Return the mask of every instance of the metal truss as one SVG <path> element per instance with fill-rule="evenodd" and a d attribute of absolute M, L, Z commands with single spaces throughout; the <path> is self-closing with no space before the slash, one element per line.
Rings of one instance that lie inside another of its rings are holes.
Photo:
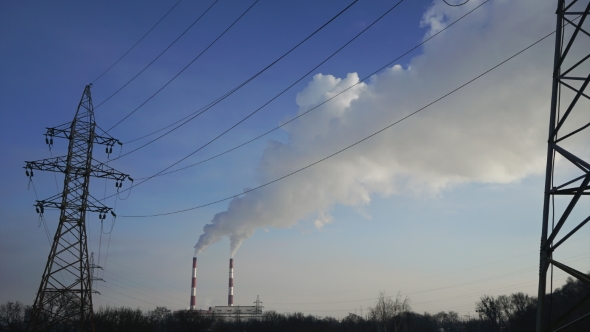
<path fill-rule="evenodd" d="M 25 168 L 27 176 L 33 177 L 33 170 L 60 172 L 64 173 L 64 188 L 62 193 L 43 200 L 38 200 L 35 205 L 37 212 L 42 214 L 45 208 L 54 208 L 60 210 L 59 222 L 32 311 L 27 331 L 46 330 L 50 327 L 59 324 L 62 330 L 93 331 L 92 278 L 91 271 L 94 267 L 89 260 L 86 230 L 86 212 L 99 212 L 99 219 L 104 219 L 109 211 L 114 215 L 110 208 L 105 206 L 89 194 L 90 176 L 115 180 L 117 189 L 121 187 L 122 182 L 126 179 L 132 180 L 129 176 L 93 159 L 92 156 L 94 143 L 106 145 L 108 153 L 112 152 L 112 145 L 121 143 L 112 137 L 98 136 L 94 133 L 96 126 L 90 90 L 91 86 L 87 85 L 84 91 L 73 121 L 55 128 L 48 128 L 46 135 L 46 143 L 51 146 L 53 142 L 53 137 L 62 137 L 69 140 L 68 155 L 64 156 L 36 161 L 27 161 Z"/>
<path fill-rule="evenodd" d="M 45 135 L 47 144 L 53 145 L 53 137 L 71 139 L 71 121 L 70 123 L 66 123 L 56 127 L 48 127 Z M 115 144 L 122 145 L 122 143 L 118 140 L 105 133 L 104 132 L 104 136 L 95 135 L 93 139 L 95 145 L 96 144 L 105 145 L 108 153 L 112 152 L 112 148 Z"/>
<path fill-rule="evenodd" d="M 590 220 L 590 216 L 575 220 L 571 214 L 582 197 L 590 194 L 590 158 L 578 155 L 574 152 L 577 143 L 587 147 L 589 142 L 578 134 L 590 127 L 590 123 L 579 122 L 586 118 L 579 115 L 590 115 L 590 108 L 579 105 L 590 100 L 586 90 L 590 80 L 590 50 L 587 46 L 590 40 L 590 21 L 588 17 L 590 9 L 590 1 L 567 0 L 558 0 L 556 40 L 555 47 L 546 171 L 540 255 L 540 266 L 536 331 L 543 332 L 565 327 L 564 323 L 573 324 L 589 317 L 588 313 L 579 313 L 579 309 L 590 297 L 588 296 L 579 303 L 574 305 L 561 317 L 550 317 L 547 294 L 547 276 L 550 265 L 557 268 L 585 283 L 590 284 L 590 276 L 554 259 L 553 254 L 557 249 Z M 558 209 L 554 206 L 557 195 L 568 201 L 564 209 Z M 560 231 L 566 222 L 572 229 L 564 236 Z M 564 174 L 570 175 L 568 179 L 562 180 Z M 578 54 L 581 45 L 582 55 Z"/>

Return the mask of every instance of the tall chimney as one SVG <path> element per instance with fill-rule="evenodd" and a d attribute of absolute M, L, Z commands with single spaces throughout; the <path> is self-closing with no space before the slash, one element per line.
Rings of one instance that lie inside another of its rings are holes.
<path fill-rule="evenodd" d="M 229 273 L 229 285 L 228 302 L 228 306 L 233 306 L 233 258 L 230 258 Z"/>
<path fill-rule="evenodd" d="M 196 283 L 197 263 L 197 257 L 193 257 L 192 281 L 191 291 L 190 304 L 190 309 L 192 310 L 196 310 Z"/>

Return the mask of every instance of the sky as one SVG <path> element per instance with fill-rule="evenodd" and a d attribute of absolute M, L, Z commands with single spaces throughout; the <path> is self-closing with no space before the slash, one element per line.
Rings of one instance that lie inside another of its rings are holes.
<path fill-rule="evenodd" d="M 162 305 L 174 310 L 188 308 L 193 253 L 198 256 L 197 307 L 226 305 L 228 258 L 235 257 L 235 305 L 252 305 L 258 294 L 266 310 L 338 317 L 368 309 L 381 291 L 407 296 L 416 313 L 451 311 L 473 316 L 476 301 L 484 294 L 498 295 L 521 291 L 536 296 L 554 35 L 550 36 L 509 61 L 453 93 L 445 96 L 555 30 L 555 1 L 472 0 L 460 7 L 450 7 L 440 0 L 403 1 L 374 24 L 397 1 L 359 0 L 330 22 L 353 1 L 218 1 L 192 26 L 214 1 L 32 2 L 1 2 L 0 7 L 0 162 L 0 303 L 17 300 L 32 305 L 57 223 L 56 211 L 45 211 L 47 233 L 32 204 L 60 192 L 64 177 L 36 171 L 31 185 L 23 170 L 24 162 L 67 154 L 67 142 L 57 139 L 51 152 L 44 143 L 45 128 L 71 121 L 85 86 L 91 83 L 97 125 L 125 144 L 115 148 L 108 164 L 135 179 L 135 184 L 163 170 L 176 170 L 208 159 L 282 125 L 279 129 L 230 152 L 200 164 L 146 181 L 129 190 L 128 180 L 117 196 L 114 182 L 92 179 L 89 191 L 116 209 L 117 218 L 100 221 L 97 214 L 87 214 L 89 250 L 100 264 L 94 306 L 127 306 L 149 310 Z M 555 257 L 582 271 L 590 271 L 590 228 L 586 226 L 561 247 Z M 196 112 L 281 58 L 278 62 L 209 110 L 150 144 L 134 151 L 172 128 L 141 138 Z M 590 159 L 589 128 L 568 144 L 579 155 Z M 572 221 L 588 216 L 590 201 L 586 196 L 573 211 Z M 108 69 L 176 4 L 173 10 L 120 61 Z M 200 148 L 271 100 L 267 105 L 212 143 Z M 586 53 L 590 45 L 587 39 L 571 51 L 574 56 Z M 554 271 L 554 288 L 565 283 L 565 273 Z M 556 178 L 571 178 L 576 171 L 563 166 Z M 326 160 L 313 164 L 377 132 L 381 132 Z M 317 68 L 315 67 L 369 26 L 367 30 Z M 99 146 L 93 157 L 106 163 L 108 157 Z M 264 187 L 256 188 L 314 163 L 306 169 Z M 573 123 L 587 122 L 587 114 L 575 114 Z M 565 201 L 556 200 L 557 209 L 563 208 Z M 406 120 L 380 131 L 410 114 Z M 284 53 L 305 41 L 282 59 Z M 588 99 L 579 107 L 589 109 Z"/>

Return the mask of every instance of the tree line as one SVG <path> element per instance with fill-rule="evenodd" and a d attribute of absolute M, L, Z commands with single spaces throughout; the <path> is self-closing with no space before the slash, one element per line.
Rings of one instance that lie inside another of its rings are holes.
<path fill-rule="evenodd" d="M 113 332 L 191 332 L 195 331 L 224 332 L 252 331 L 261 332 L 289 332 L 293 331 L 352 332 L 362 331 L 377 332 L 489 332 L 535 331 L 536 309 L 536 298 L 520 292 L 496 297 L 489 295 L 482 296 L 475 304 L 476 312 L 474 316 L 461 316 L 454 311 L 421 314 L 412 312 L 409 299 L 400 295 L 391 297 L 381 292 L 373 307 L 368 309 L 368 314 L 363 317 L 352 313 L 340 320 L 330 317 L 320 317 L 298 313 L 278 313 L 274 311 L 267 311 L 255 319 L 228 319 L 193 310 L 172 311 L 162 306 L 148 312 L 127 307 L 102 307 L 95 311 L 94 323 L 96 332 L 108 331 Z M 568 320 L 556 321 L 575 304 L 585 299 L 590 299 L 590 285 L 568 278 L 565 284 L 548 296 L 546 319 L 557 327 L 563 326 L 590 312 L 590 301 L 579 307 Z M 16 301 L 0 305 L 0 332 L 8 331 L 12 332 L 25 331 L 31 307 Z M 579 321 L 559 331 L 590 331 L 590 318 Z M 55 326 L 46 331 L 57 332 L 75 331 L 69 326 Z"/>

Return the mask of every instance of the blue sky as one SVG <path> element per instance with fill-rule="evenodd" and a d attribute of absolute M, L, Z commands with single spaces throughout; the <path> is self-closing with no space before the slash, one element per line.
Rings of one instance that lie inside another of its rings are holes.
<path fill-rule="evenodd" d="M 339 317 L 372 305 L 380 290 L 409 295 L 414 311 L 474 313 L 474 303 L 481 295 L 523 291 L 534 294 L 536 288 L 546 134 L 553 41 L 551 37 L 495 71 L 388 131 L 327 161 L 263 189 L 240 196 L 232 210 L 227 201 L 184 213 L 148 218 L 126 218 L 121 216 L 150 215 L 185 209 L 240 193 L 326 156 L 427 104 L 538 40 L 554 29 L 553 1 L 490 1 L 419 49 L 343 95 L 274 133 L 210 162 L 149 181 L 132 190 L 128 200 L 107 199 L 118 215 L 111 237 L 101 233 L 98 215 L 88 215 L 89 248 L 105 267 L 95 305 L 123 305 L 150 309 L 159 304 L 175 309 L 188 307 L 191 256 L 205 224 L 223 225 L 199 256 L 197 306 L 225 305 L 229 233 L 245 237 L 236 254 L 235 304 L 250 305 L 259 294 L 267 310 L 294 311 Z M 42 135 L 47 127 L 70 121 L 85 85 L 93 81 L 126 51 L 177 1 L 77 2 L 36 2 L 3 2 L 0 6 L 0 146 L 4 157 L 1 166 L 0 258 L 4 267 L 0 272 L 0 301 L 17 300 L 32 304 L 50 246 L 32 205 L 36 197 L 22 169 L 25 161 L 51 157 Z M 146 135 L 200 108 L 258 72 L 351 3 L 339 1 L 260 1 L 225 35 L 153 99 L 109 133 L 124 142 Z M 398 57 L 432 34 L 483 2 L 474 0 L 462 7 L 449 7 L 438 1 L 405 1 L 336 56 L 234 130 L 177 166 L 185 166 L 216 154 L 252 138 L 305 111 Z M 190 153 L 279 93 L 389 9 L 395 1 L 359 1 L 311 39 L 259 77 L 203 115 L 147 147 L 110 164 L 137 179 L 154 174 Z M 254 2 L 221 0 L 159 59 L 119 93 L 95 110 L 98 126 L 111 127 L 171 79 Z M 183 1 L 132 51 L 92 86 L 95 107 L 129 80 L 163 50 L 212 3 Z M 563 250 L 563 259 L 584 272 L 590 268 L 590 233 L 584 228 Z M 39 199 L 56 194 L 63 178 L 47 173 L 35 172 L 34 183 Z M 98 197 L 115 193 L 114 183 L 93 179 L 90 190 Z M 57 213 L 45 213 L 50 233 L 55 232 Z M 57 140 L 52 154 L 66 154 L 66 142 Z M 587 198 L 572 217 L 583 216 L 590 207 Z M 122 153 L 128 152 L 147 140 L 125 144 Z M 97 147 L 94 158 L 106 161 L 105 151 Z M 562 284 L 565 276 L 556 272 L 556 285 Z M 578 147 L 588 156 L 587 143 Z M 105 220 L 105 233 L 113 221 Z"/>

